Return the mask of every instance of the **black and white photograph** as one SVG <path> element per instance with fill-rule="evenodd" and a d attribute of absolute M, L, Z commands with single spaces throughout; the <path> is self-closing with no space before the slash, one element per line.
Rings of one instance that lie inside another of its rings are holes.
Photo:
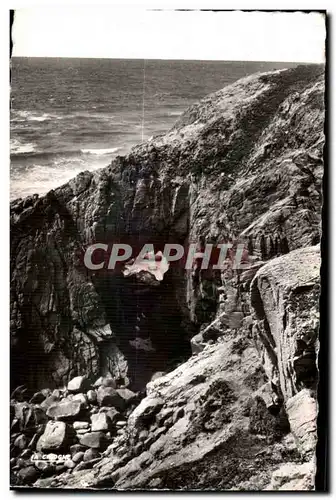
<path fill-rule="evenodd" d="M 241 492 L 326 491 L 326 455 L 320 427 L 324 427 L 321 380 L 325 380 L 321 315 L 326 146 L 326 115 L 327 12 L 321 11 L 163 9 L 158 7 L 110 5 L 24 6 L 11 11 L 10 48 L 10 397 L 10 489 L 154 492 Z"/>

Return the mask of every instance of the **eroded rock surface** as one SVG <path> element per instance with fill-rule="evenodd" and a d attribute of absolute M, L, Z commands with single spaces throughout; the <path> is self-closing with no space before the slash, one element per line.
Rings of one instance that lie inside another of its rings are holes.
<path fill-rule="evenodd" d="M 22 384 L 12 395 L 12 467 L 14 484 L 61 488 L 258 490 L 267 489 L 312 489 L 315 464 L 318 320 L 321 215 L 324 133 L 324 75 L 322 66 L 314 65 L 250 76 L 209 96 L 190 108 L 170 131 L 132 149 L 129 155 L 115 159 L 108 167 L 94 173 L 83 172 L 68 183 L 42 197 L 15 200 L 11 206 L 11 324 L 13 387 Z M 248 252 L 245 270 L 237 273 L 230 265 L 222 270 L 170 266 L 159 279 L 151 272 L 123 273 L 122 267 L 90 271 L 82 260 L 86 249 L 90 244 L 125 242 L 140 250 L 144 243 L 154 243 L 156 252 L 162 251 L 165 243 L 194 244 L 200 249 L 207 243 L 220 244 L 232 238 L 245 242 Z M 51 419 L 58 418 L 63 407 L 79 409 L 66 414 L 64 424 L 73 430 L 66 438 L 71 457 L 42 471 L 29 460 Z M 37 405 L 42 412 L 41 416 L 31 409 Z M 193 356 L 189 340 L 193 339 Z"/>

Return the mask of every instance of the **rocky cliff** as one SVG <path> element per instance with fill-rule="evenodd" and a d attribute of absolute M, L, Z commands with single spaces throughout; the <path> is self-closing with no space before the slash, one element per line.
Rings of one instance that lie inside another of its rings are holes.
<path fill-rule="evenodd" d="M 324 68 L 313 65 L 255 75 L 236 82 L 190 107 L 170 131 L 132 149 L 127 157 L 118 157 L 106 168 L 94 173 L 85 172 L 47 195 L 15 200 L 11 206 L 11 296 L 12 386 L 26 384 L 12 396 L 13 420 L 13 483 L 57 487 L 193 489 L 313 489 L 316 436 L 316 401 L 318 336 L 319 280 L 324 131 Z M 144 273 L 125 276 L 120 269 L 89 271 L 83 263 L 83 251 L 93 243 L 129 242 L 136 249 L 149 242 L 161 251 L 166 243 L 179 243 L 185 247 L 237 240 L 246 244 L 249 265 L 245 271 L 171 267 L 160 282 Z M 67 466 L 37 467 L 28 462 L 39 441 L 38 452 L 74 450 Z M 110 394 L 98 396 L 107 377 L 114 381 Z M 74 376 L 83 380 L 75 390 L 70 386 Z M 60 435 L 57 443 L 49 444 L 52 433 Z M 119 420 L 111 415 L 111 408 L 120 413 Z M 73 460 L 75 454 L 82 453 L 79 463 Z"/>

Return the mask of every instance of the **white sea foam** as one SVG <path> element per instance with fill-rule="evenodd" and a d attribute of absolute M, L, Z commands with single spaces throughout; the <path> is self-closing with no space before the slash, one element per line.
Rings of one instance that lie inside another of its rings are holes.
<path fill-rule="evenodd" d="M 46 113 L 42 114 L 44 115 L 38 116 L 30 116 L 28 119 L 31 121 L 36 121 L 41 122 L 52 119 L 53 117 L 53 116 Z"/>
<path fill-rule="evenodd" d="M 63 118 L 63 116 L 55 114 L 49 113 L 43 113 L 41 114 L 34 112 L 26 110 L 12 110 L 12 119 L 13 119 L 18 122 L 35 121 L 39 122 L 43 122 L 48 120 L 61 119 Z"/>
<path fill-rule="evenodd" d="M 22 144 L 19 140 L 15 139 L 11 139 L 10 144 L 10 153 L 13 154 L 18 154 L 31 153 L 35 151 L 36 145 L 35 143 L 28 143 Z"/>
<path fill-rule="evenodd" d="M 11 195 L 11 199 L 28 196 L 37 193 L 41 195 L 64 184 L 84 170 L 94 171 L 106 166 L 106 162 L 93 162 L 88 165 L 80 161 L 70 162 L 65 160 L 52 166 L 37 164 L 27 167 L 23 171 L 22 167 L 11 171 L 11 183 L 10 187 Z"/>
<path fill-rule="evenodd" d="M 119 147 L 114 147 L 116 148 L 111 148 L 93 149 L 81 149 L 81 152 L 85 154 L 103 155 L 108 154 L 114 153 L 120 149 Z"/>

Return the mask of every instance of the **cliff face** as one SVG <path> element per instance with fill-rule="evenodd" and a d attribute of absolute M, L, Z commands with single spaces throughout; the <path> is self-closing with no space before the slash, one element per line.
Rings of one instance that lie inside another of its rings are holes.
<path fill-rule="evenodd" d="M 153 373 L 174 370 L 147 386 L 147 396 L 129 418 L 127 427 L 117 446 L 89 471 L 75 471 L 57 479 L 56 486 L 120 487 L 277 489 L 293 480 L 304 489 L 312 487 L 313 466 L 309 462 L 314 453 L 316 437 L 316 356 L 318 345 L 319 250 L 324 134 L 324 72 L 320 66 L 304 66 L 247 77 L 192 106 L 168 133 L 133 148 L 128 156 L 115 159 L 106 169 L 93 173 L 85 172 L 45 196 L 15 200 L 11 206 L 11 324 L 13 385 L 24 383 L 31 389 L 62 386 L 79 373 L 97 377 L 108 372 L 121 384 L 143 392 Z M 254 264 L 238 278 L 215 270 L 205 273 L 171 266 L 161 282 L 124 277 L 120 271 L 91 272 L 83 265 L 82 253 L 93 242 L 127 242 L 137 248 L 152 242 L 160 251 L 166 243 L 190 244 L 221 243 L 233 236 L 246 243 Z M 215 333 L 208 346 L 206 335 L 195 335 L 214 320 Z M 157 400 L 149 420 L 141 416 L 153 399 Z M 148 433 L 147 445 L 137 446 L 141 430 Z M 282 468 L 293 461 L 294 477 Z M 191 354 L 190 341 L 193 336 L 193 352 L 200 352 L 181 365 Z M 307 407 L 307 422 L 299 410 Z M 119 450 L 127 445 L 129 451 L 123 455 Z"/>

